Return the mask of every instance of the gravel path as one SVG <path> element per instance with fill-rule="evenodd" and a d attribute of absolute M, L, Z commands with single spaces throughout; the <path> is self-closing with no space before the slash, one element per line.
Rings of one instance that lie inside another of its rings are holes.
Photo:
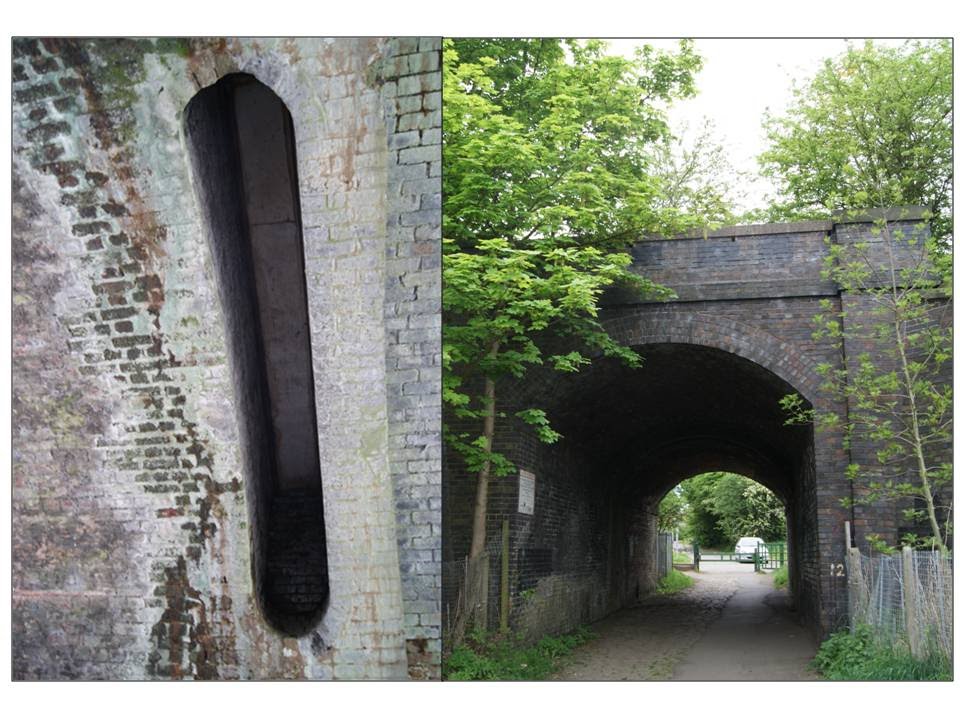
<path fill-rule="evenodd" d="M 794 613 L 788 611 L 785 591 L 773 591 L 771 575 L 756 575 L 751 568 L 723 563 L 699 573 L 687 573 L 696 580 L 692 587 L 673 595 L 649 597 L 635 607 L 620 611 L 590 626 L 597 637 L 575 650 L 553 680 L 629 680 L 812 679 L 815 675 L 805 668 L 816 649 L 811 636 L 797 624 Z"/>

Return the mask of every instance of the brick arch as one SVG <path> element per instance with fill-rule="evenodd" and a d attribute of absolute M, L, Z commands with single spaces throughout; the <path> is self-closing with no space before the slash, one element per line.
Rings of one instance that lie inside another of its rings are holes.
<path fill-rule="evenodd" d="M 662 343 L 699 345 L 727 352 L 750 361 L 771 372 L 789 384 L 806 399 L 813 403 L 819 396 L 819 383 L 814 361 L 792 347 L 789 343 L 760 328 L 727 317 L 701 316 L 677 307 L 652 307 L 609 320 L 603 324 L 612 338 L 621 344 L 636 348 L 645 345 Z"/>
<path fill-rule="evenodd" d="M 745 444 L 737 444 L 715 439 L 690 439 L 660 449 L 648 459 L 647 474 L 656 479 L 655 486 L 646 490 L 646 495 L 653 497 L 658 504 L 669 491 L 684 480 L 704 472 L 729 472 L 747 477 L 762 485 L 772 492 L 786 505 L 791 499 L 789 485 L 790 479 L 775 461 Z"/>

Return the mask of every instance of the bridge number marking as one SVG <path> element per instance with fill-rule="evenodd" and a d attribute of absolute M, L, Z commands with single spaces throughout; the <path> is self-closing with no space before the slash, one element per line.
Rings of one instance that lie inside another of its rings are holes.
<path fill-rule="evenodd" d="M 844 564 L 842 563 L 832 563 L 830 567 L 830 575 L 836 577 L 845 577 Z"/>

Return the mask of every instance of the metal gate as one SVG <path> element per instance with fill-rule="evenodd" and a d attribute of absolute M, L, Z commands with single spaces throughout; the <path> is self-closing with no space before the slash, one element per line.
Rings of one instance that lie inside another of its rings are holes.
<path fill-rule="evenodd" d="M 719 552 L 702 552 L 698 544 L 694 543 L 693 547 L 694 561 L 694 568 L 699 569 L 700 562 L 733 562 L 752 563 L 757 571 L 768 569 L 774 569 L 784 566 L 787 561 L 786 542 L 761 543 L 755 552 L 749 553 Z"/>
<path fill-rule="evenodd" d="M 776 569 L 786 565 L 787 557 L 786 542 L 780 541 L 781 542 L 761 543 L 755 556 L 755 569 L 758 571 L 769 569 Z"/>
<path fill-rule="evenodd" d="M 754 562 L 754 558 L 753 553 L 718 552 L 714 551 L 703 552 L 698 544 L 694 543 L 693 547 L 694 559 L 694 565 L 698 570 L 700 562 Z"/>

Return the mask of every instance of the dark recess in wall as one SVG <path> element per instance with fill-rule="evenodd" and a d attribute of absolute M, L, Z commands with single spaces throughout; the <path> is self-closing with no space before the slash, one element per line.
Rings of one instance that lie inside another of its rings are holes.
<path fill-rule="evenodd" d="M 217 275 L 244 457 L 254 587 L 259 605 L 268 622 L 282 632 L 296 636 L 308 632 L 322 617 L 329 593 L 316 415 L 293 122 L 281 99 L 250 75 L 233 73 L 198 93 L 187 106 L 183 122 L 192 163 L 194 182 Z"/>

